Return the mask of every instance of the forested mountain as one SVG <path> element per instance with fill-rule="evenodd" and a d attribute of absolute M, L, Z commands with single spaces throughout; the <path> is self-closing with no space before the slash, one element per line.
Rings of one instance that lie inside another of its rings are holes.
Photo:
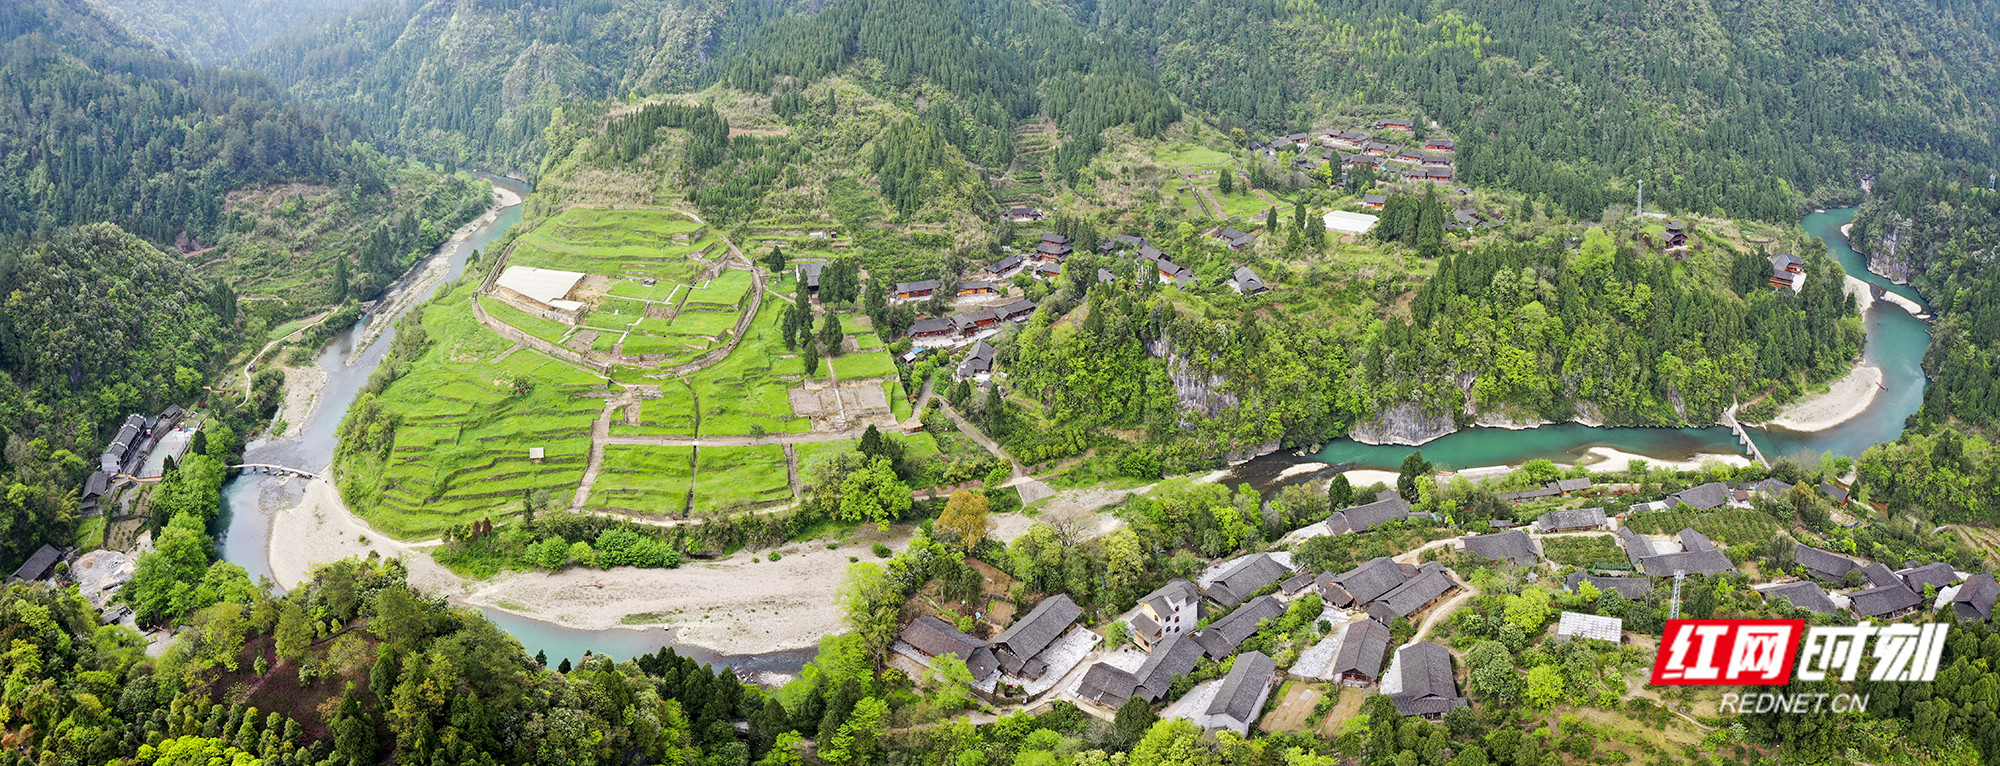
<path fill-rule="evenodd" d="M 212 0 L 194 4 L 177 0 L 91 0 L 106 15 L 135 34 L 152 41 L 200 64 L 216 64 L 248 52 L 267 40 L 325 13 L 338 12 L 361 4 L 366 0 Z"/>
<path fill-rule="evenodd" d="M 177 242 L 192 250 L 211 240 L 228 191 L 275 181 L 306 180 L 339 184 L 362 183 L 346 153 L 352 130 L 304 112 L 257 75 L 201 68 L 176 60 L 147 43 L 136 41 L 80 0 L 21 0 L 0 5 L 0 148 L 0 234 L 42 230 L 71 224 L 110 221 L 158 243 Z"/>
<path fill-rule="evenodd" d="M 1924 366 L 1932 378 L 1920 416 L 1927 422 L 1947 422 L 1955 419 L 1987 432 L 2000 422 L 2000 271 L 1992 266 L 2000 244 L 2000 195 L 1991 188 L 1989 174 L 1970 176 L 1934 168 L 1882 177 L 1856 215 L 1850 237 L 1853 247 L 1869 259 L 1870 268 L 1915 286 L 1940 318 Z"/>
<path fill-rule="evenodd" d="M 1900 165 L 1910 153 L 1994 165 L 2000 129 L 2000 3 L 1984 0 L 1857 5 L 1833 0 L 1755 0 L 1726 4 L 1664 4 L 1625 0 L 1448 0 L 1434 3 L 1415 0 L 1070 0 L 1065 6 L 1087 26 L 1121 32 L 1185 102 L 1254 131 L 1282 133 L 1327 122 L 1333 115 L 1427 117 L 1458 137 L 1460 181 L 1502 185 L 1544 197 L 1579 215 L 1595 216 L 1609 202 L 1631 200 L 1635 181 L 1645 181 L 1647 199 L 1669 209 L 1780 219 L 1791 217 L 1803 201 L 1855 197 L 1857 176 Z"/>
<path fill-rule="evenodd" d="M 742 0 L 531 0 L 517 3 L 482 0 L 413 0 L 371 4 L 324 24 L 280 37 L 235 63 L 261 71 L 299 98 L 342 110 L 404 147 L 430 157 L 502 170 L 535 168 L 545 148 L 542 133 L 555 109 L 564 103 L 689 89 L 709 78 L 769 15 L 781 12 L 789 4 Z"/>

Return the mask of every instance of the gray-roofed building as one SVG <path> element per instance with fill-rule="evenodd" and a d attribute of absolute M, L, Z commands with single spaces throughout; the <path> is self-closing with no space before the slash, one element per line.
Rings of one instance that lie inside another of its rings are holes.
<path fill-rule="evenodd" d="M 937 280 L 922 280 L 913 282 L 905 282 L 896 284 L 892 294 L 894 298 L 901 300 L 915 300 L 927 298 L 941 286 Z"/>
<path fill-rule="evenodd" d="M 1567 611 L 1563 611 L 1560 616 L 1556 632 L 1557 636 L 1598 640 L 1614 644 L 1622 643 L 1622 620 L 1618 618 Z"/>
<path fill-rule="evenodd" d="M 1134 638 L 1142 648 L 1152 651 L 1157 644 L 1169 636 L 1182 634 L 1192 630 L 1199 617 L 1201 595 L 1196 585 L 1185 579 L 1176 578 L 1140 599 L 1132 621 Z"/>
<path fill-rule="evenodd" d="M 1533 527 L 1536 531 L 1545 533 L 1600 529 L 1606 524 L 1606 518 L 1602 507 L 1585 508 L 1554 511 L 1543 515 L 1534 520 Z"/>
<path fill-rule="evenodd" d="M 1401 682 L 1401 691 L 1389 696 L 1399 713 L 1408 716 L 1418 716 L 1433 720 L 1440 719 L 1451 710 L 1470 706 L 1469 701 L 1457 692 L 1450 653 L 1441 646 L 1424 640 L 1397 650 L 1396 670 Z"/>
<path fill-rule="evenodd" d="M 907 332 L 908 336 L 914 339 L 924 339 L 950 335 L 956 328 L 955 323 L 949 319 L 943 318 L 926 318 L 917 320 L 910 325 Z"/>
<path fill-rule="evenodd" d="M 1100 284 L 1106 284 L 1115 282 L 1117 278 L 1113 272 L 1106 268 L 1100 267 L 1097 271 L 1097 279 Z"/>
<path fill-rule="evenodd" d="M 1387 199 L 1386 195 L 1380 194 L 1367 194 L 1363 196 L 1362 204 L 1366 209 L 1381 210 L 1385 208 Z"/>
<path fill-rule="evenodd" d="M 958 281 L 956 288 L 957 295 L 964 296 L 995 294 L 1000 291 L 1000 286 L 991 281 L 981 280 Z"/>
<path fill-rule="evenodd" d="M 1286 577 L 1291 570 L 1268 554 L 1258 553 L 1240 559 L 1212 580 L 1204 589 L 1204 595 L 1211 601 L 1224 608 L 1229 608 L 1241 603 L 1253 593 Z"/>
<path fill-rule="evenodd" d="M 1591 488 L 1594 484 L 1593 479 L 1586 477 L 1559 479 L 1551 483 L 1561 492 L 1566 494 Z"/>
<path fill-rule="evenodd" d="M 1861 568 L 1863 575 L 1870 587 L 1908 586 L 1901 577 L 1897 575 L 1885 565 L 1878 562 L 1873 562 Z"/>
<path fill-rule="evenodd" d="M 1227 730 L 1243 735 L 1247 733 L 1249 726 L 1259 718 L 1277 677 L 1275 661 L 1260 652 L 1253 651 L 1236 656 L 1232 667 L 1197 723 L 1205 730 L 1211 732 Z"/>
<path fill-rule="evenodd" d="M 900 640 L 928 659 L 950 654 L 964 661 L 975 680 L 982 679 L 998 671 L 998 661 L 986 642 L 966 634 L 936 617 L 925 615 L 918 618 L 902 633 Z"/>
<path fill-rule="evenodd" d="M 1717 550 L 1711 539 L 1699 532 L 1691 528 L 1684 528 L 1678 536 L 1684 550 L 1692 552 Z"/>
<path fill-rule="evenodd" d="M 1286 597 L 1296 596 L 1314 584 L 1315 576 L 1313 572 L 1305 571 L 1296 574 L 1280 583 L 1279 592 Z"/>
<path fill-rule="evenodd" d="M 1033 269 L 1033 275 L 1037 278 L 1047 279 L 1062 275 L 1062 266 L 1060 262 L 1045 261 L 1037 263 Z"/>
<path fill-rule="evenodd" d="M 1410 514 L 1410 506 L 1402 497 L 1393 490 L 1386 490 L 1379 495 L 1376 501 L 1367 504 L 1344 509 L 1342 513 L 1351 529 L 1357 532 L 1366 531 L 1382 524 L 1407 518 Z"/>
<path fill-rule="evenodd" d="M 1679 503 L 1697 509 L 1711 509 L 1721 507 L 1728 502 L 1730 493 L 1729 485 L 1719 482 L 1709 482 L 1669 495 L 1665 500 L 1670 508 Z"/>
<path fill-rule="evenodd" d="M 1249 267 L 1237 267 L 1228 283 L 1231 288 L 1238 293 L 1248 295 L 1260 294 L 1269 290 L 1263 281 Z"/>
<path fill-rule="evenodd" d="M 1275 597 L 1267 595 L 1254 599 L 1212 623 L 1207 627 L 1192 635 L 1208 658 L 1217 660 L 1235 653 L 1238 647 L 1251 636 L 1256 634 L 1259 625 L 1263 620 L 1275 618 L 1284 614 L 1285 608 Z"/>
<path fill-rule="evenodd" d="M 796 264 L 795 269 L 795 275 L 797 279 L 805 284 L 809 291 L 816 291 L 819 287 L 821 274 L 828 263 L 815 261 Z"/>
<path fill-rule="evenodd" d="M 1643 559 L 1654 556 L 1654 551 L 1651 541 L 1628 526 L 1621 526 L 1615 534 L 1624 545 L 1630 563 L 1636 568 Z"/>
<path fill-rule="evenodd" d="M 1364 607 L 1417 575 L 1417 567 L 1396 562 L 1389 556 L 1375 558 L 1345 572 L 1322 575 L 1318 583 L 1323 601 L 1333 606 L 1350 609 Z"/>
<path fill-rule="evenodd" d="M 1371 616 L 1389 615 L 1406 618 L 1431 606 L 1458 587 L 1443 565 L 1436 562 L 1429 562 L 1420 567 L 1417 575 L 1383 595 L 1368 611 Z"/>
<path fill-rule="evenodd" d="M 1182 266 L 1164 258 L 1160 258 L 1154 261 L 1159 281 L 1163 283 L 1170 283 L 1184 287 L 1190 284 L 1194 277 L 1194 272 L 1189 268 Z"/>
<path fill-rule="evenodd" d="M 1561 492 L 1550 485 L 1532 489 L 1504 493 L 1500 493 L 1495 497 L 1503 502 L 1518 503 L 1523 501 L 1556 496 Z"/>
<path fill-rule="evenodd" d="M 1921 593 L 1925 584 L 1940 590 L 1959 580 L 1958 574 L 1951 565 L 1941 562 L 1933 563 L 1915 567 L 1910 567 L 1896 572 L 1910 588 Z"/>
<path fill-rule="evenodd" d="M 1848 594 L 1853 611 L 1859 616 L 1886 619 L 1890 619 L 1914 612 L 1921 601 L 1922 597 L 1900 582 L 1884 587 L 1874 587 Z"/>
<path fill-rule="evenodd" d="M 1352 623 L 1348 627 L 1330 668 L 1331 674 L 1338 678 L 1343 685 L 1359 688 L 1375 683 L 1379 678 L 1391 636 L 1387 627 L 1381 622 L 1370 619 Z"/>
<path fill-rule="evenodd" d="M 62 557 L 61 551 L 44 543 L 7 579 L 9 583 L 39 581 L 48 577 Z"/>
<path fill-rule="evenodd" d="M 1768 478 L 1751 484 L 1747 488 L 1752 495 L 1759 495 L 1773 499 L 1781 497 L 1791 489 L 1791 485 L 1775 478 Z"/>
<path fill-rule="evenodd" d="M 1628 600 L 1641 598 L 1652 590 L 1652 582 L 1646 578 L 1633 577 L 1596 576 L 1580 572 L 1573 572 L 1565 578 L 1565 586 L 1575 591 L 1581 582 L 1587 581 L 1600 591 L 1615 590 Z"/>
<path fill-rule="evenodd" d="M 2000 594 L 2000 585 L 1992 573 L 1981 573 L 1967 578 L 1953 598 L 1953 608 L 1960 617 L 1966 619 L 1991 620 L 1996 596 Z"/>
<path fill-rule="evenodd" d="M 1539 560 L 1533 541 L 1526 533 L 1518 531 L 1504 532 L 1463 538 L 1464 547 L 1466 551 L 1492 561 L 1509 561 L 1522 566 L 1532 565 Z"/>
<path fill-rule="evenodd" d="M 1035 312 L 1036 304 L 1028 299 L 1019 299 L 991 309 L 1004 321 L 1026 321 Z"/>
<path fill-rule="evenodd" d="M 996 350 L 989 344 L 983 340 L 974 344 L 971 350 L 961 362 L 956 371 L 956 379 L 963 380 L 973 378 L 979 375 L 990 373 Z"/>
<path fill-rule="evenodd" d="M 986 267 L 987 271 L 999 278 L 1004 278 L 1018 271 L 1026 260 L 1021 255 L 1009 255 Z"/>
<path fill-rule="evenodd" d="M 1846 574 L 1859 566 L 1854 561 L 1834 553 L 1795 543 L 1794 559 L 1797 564 L 1805 568 L 1811 576 L 1831 584 L 1841 584 Z"/>
<path fill-rule="evenodd" d="M 1649 576 L 1659 577 L 1672 576 L 1679 572 L 1690 574 L 1716 574 L 1734 570 L 1733 562 L 1720 550 L 1705 550 L 1678 552 L 1652 556 L 1641 560 L 1638 565 L 1641 572 Z"/>
<path fill-rule="evenodd" d="M 1825 592 L 1818 584 L 1808 580 L 1802 580 L 1766 588 L 1761 591 L 1766 600 L 1781 598 L 1787 599 L 1794 607 L 1817 614 L 1832 614 L 1838 609 Z"/>
<path fill-rule="evenodd" d="M 1078 683 L 1077 697 L 1114 711 L 1135 696 L 1150 704 L 1158 702 L 1168 694 L 1173 678 L 1190 672 L 1203 655 L 1201 646 L 1189 635 L 1176 635 L 1167 637 L 1137 670 L 1129 672 L 1105 663 L 1099 663 L 1088 669 Z"/>
<path fill-rule="evenodd" d="M 1837 506 L 1843 506 L 1847 504 L 1849 497 L 1849 491 L 1832 483 L 1822 481 L 1819 485 L 1819 492 L 1830 500 Z"/>
<path fill-rule="evenodd" d="M 1244 250 L 1254 244 L 1255 239 L 1254 235 L 1229 227 L 1224 227 L 1215 233 L 1214 237 L 1221 244 L 1233 250 Z"/>
<path fill-rule="evenodd" d="M 1017 620 L 991 642 L 1002 669 L 1007 674 L 1030 679 L 1039 678 L 1046 669 L 1046 664 L 1037 662 L 1034 658 L 1064 633 L 1083 611 L 1065 594 L 1058 594 L 1044 600 L 1025 616 Z"/>

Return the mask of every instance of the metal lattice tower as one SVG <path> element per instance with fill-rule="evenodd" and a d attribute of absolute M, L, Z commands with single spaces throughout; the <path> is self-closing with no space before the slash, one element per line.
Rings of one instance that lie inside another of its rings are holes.
<path fill-rule="evenodd" d="M 1677 569 L 1674 574 L 1674 578 L 1670 603 L 1669 619 L 1678 619 L 1679 617 L 1682 584 L 1685 578 L 1685 570 Z"/>

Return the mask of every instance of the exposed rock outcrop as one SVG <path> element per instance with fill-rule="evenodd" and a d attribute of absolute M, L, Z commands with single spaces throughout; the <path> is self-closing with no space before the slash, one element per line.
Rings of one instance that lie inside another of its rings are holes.
<path fill-rule="evenodd" d="M 1458 427 L 1450 415 L 1427 415 L 1416 404 L 1400 403 L 1385 409 L 1373 419 L 1355 424 L 1348 435 L 1355 441 L 1366 444 L 1389 444 L 1417 446 L 1455 432 Z"/>

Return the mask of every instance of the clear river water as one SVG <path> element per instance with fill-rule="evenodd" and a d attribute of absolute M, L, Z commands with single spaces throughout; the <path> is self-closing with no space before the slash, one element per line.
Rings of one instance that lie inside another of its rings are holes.
<path fill-rule="evenodd" d="M 1919 363 L 1930 342 L 1927 326 L 1896 305 L 1877 300 L 1863 317 L 1869 334 L 1863 350 L 1863 362 L 1883 368 L 1883 389 L 1862 414 L 1834 428 L 1808 433 L 1775 428 L 1750 428 L 1750 436 L 1767 457 L 1808 456 L 1815 460 L 1823 452 L 1856 456 L 1874 443 L 1898 438 L 1907 418 L 1920 407 L 1925 380 Z M 1704 453 L 1743 453 L 1727 428 L 1600 428 L 1571 423 L 1522 430 L 1467 428 L 1420 446 L 1424 456 L 1444 470 L 1519 463 L 1538 458 L 1575 463 L 1592 448 L 1600 446 L 1666 460 L 1685 460 Z M 1853 207 L 1810 214 L 1801 223 L 1807 232 L 1827 242 L 1829 250 L 1848 274 L 1922 302 L 1913 289 L 1894 284 L 1866 270 L 1865 259 L 1849 247 L 1839 228 L 1853 219 Z M 1394 470 L 1417 447 L 1365 444 L 1337 438 L 1309 459 L 1356 468 Z"/>
<path fill-rule="evenodd" d="M 1423 445 L 1425 456 L 1444 469 L 1519 463 L 1542 457 L 1570 463 L 1596 445 L 1663 459 L 1682 460 L 1698 454 L 1739 451 L 1729 432 L 1721 427 L 1672 429 L 1602 428 L 1565 424 L 1524 430 L 1467 429 Z M 1854 455 L 1877 441 L 1893 440 L 1921 401 L 1924 382 L 1919 363 L 1930 339 L 1924 325 L 1893 305 L 1878 301 L 1865 317 L 1869 330 L 1864 359 L 1883 368 L 1886 388 L 1862 415 L 1834 429 L 1813 433 L 1753 429 L 1752 438 L 1770 456 L 1831 452 Z M 355 353 L 371 322 L 393 322 L 396 316 L 370 316 L 332 340 L 316 359 L 330 377 L 308 422 L 288 430 L 285 436 L 255 440 L 246 449 L 245 462 L 283 465 L 323 472 L 332 461 L 340 420 L 389 347 L 394 330 L 386 331 Z M 624 659 L 672 645 L 683 655 L 749 672 L 795 672 L 813 653 L 810 648 L 744 656 L 724 656 L 696 647 L 676 645 L 667 631 L 624 629 L 583 631 L 487 608 L 485 615 L 520 641 L 529 653 L 545 652 L 551 663 L 580 658 L 587 650 Z M 218 534 L 222 557 L 246 568 L 253 578 L 271 575 L 268 554 L 271 513 L 297 504 L 303 493 L 300 484 L 257 474 L 242 474 L 225 486 Z M 1808 215 L 1802 222 L 1807 231 L 1823 239 L 1848 273 L 1915 299 L 1916 293 L 1871 274 L 1837 230 L 1853 216 L 1852 208 Z M 1340 438 L 1306 460 L 1362 468 L 1394 469 L 1414 447 L 1364 445 Z M 443 245 L 438 252 L 450 262 L 449 279 L 458 277 L 470 255 L 503 240 L 522 215 L 517 204 L 463 239 Z M 1300 459 L 1280 454 L 1255 461 L 1238 471 L 1238 477 L 1272 476 Z M 512 179 L 480 174 L 525 198 L 529 188 Z"/>

